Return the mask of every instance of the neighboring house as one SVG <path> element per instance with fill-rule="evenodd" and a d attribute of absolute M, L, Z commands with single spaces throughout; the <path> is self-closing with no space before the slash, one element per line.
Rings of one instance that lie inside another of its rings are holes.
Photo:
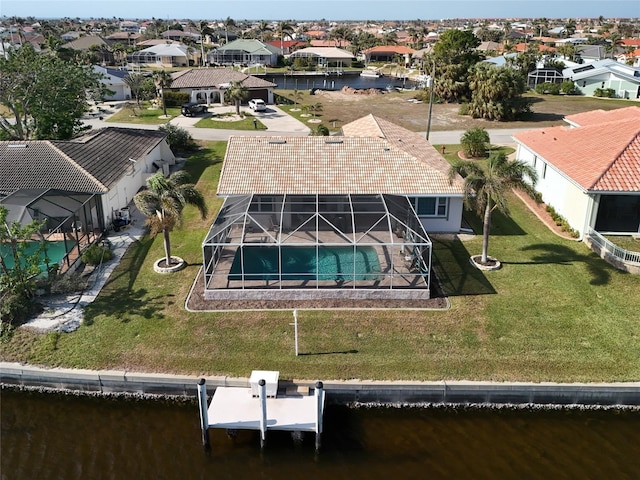
<path fill-rule="evenodd" d="M 139 33 L 140 31 L 140 25 L 138 22 L 132 21 L 124 21 L 120 22 L 120 31 L 127 32 L 135 33 Z"/>
<path fill-rule="evenodd" d="M 107 42 L 111 45 L 117 43 L 121 43 L 125 44 L 129 46 L 139 46 L 138 40 L 143 36 L 141 34 L 129 32 L 119 31 L 112 34 L 106 37 Z"/>
<path fill-rule="evenodd" d="M 248 95 L 246 100 L 259 98 L 270 104 L 274 103 L 274 96 L 273 91 L 277 84 L 228 68 L 200 68 L 181 71 L 172 74 L 172 82 L 169 89 L 175 91 L 189 92 L 191 102 L 212 104 L 213 103 L 225 103 L 225 91 L 232 82 L 239 82 L 247 89 Z"/>
<path fill-rule="evenodd" d="M 170 67 L 183 67 L 188 66 L 193 63 L 192 55 L 190 55 L 188 47 L 184 45 L 176 43 L 167 44 L 163 43 L 146 48 L 128 55 L 127 57 L 128 63 L 137 66 L 145 65 L 165 68 Z M 194 48 L 193 54 L 197 53 Z"/>
<path fill-rule="evenodd" d="M 308 58 L 313 59 L 318 66 L 322 68 L 334 68 L 341 69 L 345 67 L 349 67 L 355 58 L 354 55 L 347 51 L 336 47 L 308 47 L 297 50 L 288 57 L 293 61 L 297 58 Z"/>
<path fill-rule="evenodd" d="M 393 62 L 398 57 L 403 57 L 405 65 L 409 65 L 412 57 L 416 52 L 415 50 L 405 46 L 393 45 L 387 45 L 385 46 L 378 46 L 367 49 L 362 52 L 364 54 L 366 63 L 375 62 Z"/>
<path fill-rule="evenodd" d="M 201 36 L 199 33 L 189 31 L 177 30 L 168 30 L 161 33 L 162 34 L 163 39 L 177 41 L 181 42 L 184 39 L 190 39 L 198 43 L 200 42 Z"/>
<path fill-rule="evenodd" d="M 99 66 L 94 66 L 94 71 L 102 75 L 100 82 L 108 88 L 113 93 L 110 95 L 104 95 L 103 100 L 107 101 L 126 100 L 130 100 L 132 96 L 130 88 L 125 81 L 125 79 L 129 74 L 127 71 Z"/>
<path fill-rule="evenodd" d="M 266 43 L 278 49 L 282 48 L 282 52 L 285 56 L 289 54 L 296 49 L 305 47 L 308 45 L 306 41 L 294 40 L 285 40 L 281 43 L 280 40 L 274 40 L 268 41 Z"/>
<path fill-rule="evenodd" d="M 82 36 L 63 45 L 65 49 L 67 48 L 79 51 L 89 51 L 93 47 L 98 47 L 102 48 L 107 49 L 109 45 L 101 36 L 93 35 L 86 36 Z"/>
<path fill-rule="evenodd" d="M 576 53 L 574 57 L 577 63 L 588 63 L 596 61 L 605 59 L 607 55 L 606 54 L 606 48 L 602 45 L 588 45 L 582 44 L 580 45 L 576 45 Z"/>
<path fill-rule="evenodd" d="M 282 55 L 281 49 L 274 46 L 255 39 L 238 39 L 216 48 L 210 51 L 207 55 L 209 64 L 230 66 L 231 65 L 239 65 L 248 66 L 258 64 L 269 66 L 275 66 L 278 62 L 278 57 Z"/>
<path fill-rule="evenodd" d="M 120 216 L 127 217 L 128 207 L 133 197 L 146 183 L 146 179 L 158 171 L 168 174 L 170 165 L 175 163 L 175 158 L 166 142 L 164 134 L 156 130 L 124 129 L 109 127 L 85 135 L 76 139 L 65 141 L 0 141 L 0 204 L 9 209 L 9 219 L 26 224 L 33 220 L 46 221 L 42 233 L 45 239 L 63 242 L 66 254 L 61 267 L 69 267 L 79 258 L 86 247 L 101 238 L 102 233 Z"/>
<path fill-rule="evenodd" d="M 64 42 L 69 42 L 79 38 L 80 36 L 80 32 L 76 31 L 72 31 L 68 32 L 65 32 L 60 35 L 60 39 Z"/>
<path fill-rule="evenodd" d="M 640 106 L 605 111 L 599 110 L 569 116 L 565 118 L 569 125 L 515 133 L 514 138 L 518 144 L 516 158 L 534 167 L 538 173 L 539 179 L 535 188 L 542 196 L 542 200 L 553 208 L 583 237 L 592 229 L 601 233 L 612 232 L 623 234 L 640 233 Z"/>
<path fill-rule="evenodd" d="M 613 89 L 617 98 L 635 99 L 640 98 L 640 68 L 629 66 L 610 59 L 605 59 L 585 64 L 572 67 L 563 70 L 563 75 L 566 79 L 574 81 L 582 94 L 592 97 L 596 89 Z"/>
<path fill-rule="evenodd" d="M 168 171 L 168 165 L 175 164 L 175 158 L 165 139 L 165 134 L 156 130 L 150 130 L 109 127 L 94 131 L 72 140 L 0 141 L 0 196 L 6 196 L 23 189 L 50 189 L 87 194 L 95 194 L 101 197 L 99 212 L 93 212 L 91 218 L 85 219 L 85 224 L 103 227 L 109 224 L 115 213 L 129 204 L 137 191 L 146 184 L 146 179 L 159 170 Z"/>
<path fill-rule="evenodd" d="M 432 273 L 430 232 L 459 232 L 461 228 L 464 186 L 460 176 L 449 181 L 449 164 L 424 137 L 373 115 L 369 115 L 344 126 L 342 136 L 274 137 L 232 136 L 229 140 L 217 192 L 225 200 L 203 244 L 205 299 L 254 299 L 266 295 L 279 299 L 328 298 L 428 298 Z"/>

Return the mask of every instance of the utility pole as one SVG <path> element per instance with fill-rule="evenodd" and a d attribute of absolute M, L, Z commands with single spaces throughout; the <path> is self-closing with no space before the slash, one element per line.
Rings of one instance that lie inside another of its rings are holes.
<path fill-rule="evenodd" d="M 429 103 L 428 118 L 426 134 L 426 140 L 429 140 L 430 130 L 431 126 L 432 112 L 433 101 L 434 97 L 435 75 L 435 60 L 432 59 L 432 72 L 429 81 L 430 94 Z"/>

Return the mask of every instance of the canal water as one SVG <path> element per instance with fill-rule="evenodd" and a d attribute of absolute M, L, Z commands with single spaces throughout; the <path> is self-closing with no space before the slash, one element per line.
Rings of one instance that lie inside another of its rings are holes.
<path fill-rule="evenodd" d="M 416 83 L 409 80 L 386 76 L 377 78 L 367 77 L 362 77 L 357 74 L 346 74 L 342 75 L 331 75 L 327 76 L 321 75 L 305 76 L 299 75 L 273 75 L 259 76 L 266 80 L 277 84 L 277 89 L 302 90 L 310 90 L 316 88 L 328 90 L 339 90 L 346 86 L 356 89 L 367 89 L 371 88 L 380 89 L 387 89 L 388 87 L 407 88 L 415 87 Z"/>
<path fill-rule="evenodd" d="M 221 430 L 210 430 L 211 448 L 207 453 L 201 445 L 197 404 L 68 396 L 3 390 L 1 401 L 1 478 L 6 480 L 35 479 L 246 479 L 439 479 L 640 479 L 640 413 L 625 411 L 580 411 L 482 410 L 367 408 L 352 409 L 338 406 L 327 406 L 321 452 L 316 456 L 312 434 L 300 444 L 293 443 L 290 434 L 269 431 L 267 448 L 261 452 L 257 432 L 241 431 L 232 440 Z"/>

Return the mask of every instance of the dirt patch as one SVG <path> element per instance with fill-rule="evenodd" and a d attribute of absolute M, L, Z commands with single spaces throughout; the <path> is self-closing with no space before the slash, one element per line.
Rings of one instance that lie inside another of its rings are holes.
<path fill-rule="evenodd" d="M 204 280 L 202 270 L 200 270 L 195 280 L 192 292 L 188 298 L 186 305 L 188 309 L 196 311 L 260 310 L 285 310 L 302 309 L 306 310 L 313 309 L 323 310 L 330 309 L 445 309 L 449 307 L 449 303 L 437 281 L 431 280 L 435 285 L 432 289 L 432 298 L 425 300 L 357 300 L 347 299 L 299 300 L 286 301 L 282 300 L 238 301 L 213 301 L 204 299 Z"/>
<path fill-rule="evenodd" d="M 344 90 L 330 91 L 316 90 L 313 96 L 306 92 L 300 92 L 299 104 L 313 104 L 319 101 L 323 105 L 323 110 L 319 117 L 334 130 L 345 124 L 370 114 L 377 115 L 412 131 L 422 132 L 426 130 L 429 106 L 427 102 L 416 101 L 417 91 L 390 92 L 378 90 L 367 95 L 368 90 L 354 91 Z M 563 120 L 565 116 L 597 109 L 609 110 L 630 105 L 628 101 L 579 97 L 529 95 L 533 100 L 532 113 L 522 120 L 514 122 L 498 122 L 472 118 L 468 116 L 459 115 L 460 106 L 456 104 L 436 103 L 432 105 L 431 131 L 464 130 L 478 127 L 488 129 L 511 128 L 538 128 L 565 124 Z M 284 91 L 284 96 L 291 96 Z"/>

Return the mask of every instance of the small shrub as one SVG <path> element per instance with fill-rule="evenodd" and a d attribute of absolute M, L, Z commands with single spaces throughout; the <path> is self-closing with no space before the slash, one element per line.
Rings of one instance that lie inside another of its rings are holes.
<path fill-rule="evenodd" d="M 329 136 L 330 134 L 329 130 L 325 125 L 319 124 L 321 125 L 318 125 L 314 133 L 315 136 Z"/>
<path fill-rule="evenodd" d="M 112 254 L 108 246 L 102 246 L 94 243 L 87 248 L 83 253 L 81 259 L 85 264 L 92 265 L 98 265 L 103 262 L 109 261 L 112 257 Z"/>
<path fill-rule="evenodd" d="M 487 144 L 491 141 L 488 132 L 482 128 L 473 128 L 466 131 L 461 138 L 461 146 L 466 157 L 483 157 L 487 155 Z"/>
<path fill-rule="evenodd" d="M 465 116 L 470 114 L 470 104 L 468 103 L 464 103 L 460 105 L 458 110 L 458 114 L 461 115 Z"/>
<path fill-rule="evenodd" d="M 65 294 L 81 292 L 87 288 L 87 280 L 79 274 L 66 273 L 66 274 L 55 277 L 51 283 L 51 294 Z"/>
<path fill-rule="evenodd" d="M 594 96 L 596 97 L 609 98 L 615 98 L 615 90 L 610 88 L 604 88 L 606 89 L 598 88 L 594 90 Z"/>
<path fill-rule="evenodd" d="M 190 134 L 187 130 L 169 123 L 159 126 L 158 130 L 163 132 L 167 135 L 166 139 L 169 146 L 174 153 L 185 151 L 191 151 L 196 149 L 197 145 Z"/>
<path fill-rule="evenodd" d="M 536 93 L 540 94 L 544 94 L 559 95 L 561 88 L 559 84 L 548 82 L 536 85 L 535 89 Z"/>
<path fill-rule="evenodd" d="M 185 92 L 179 92 L 175 91 L 165 90 L 163 96 L 163 97 L 167 107 L 178 107 L 185 103 L 189 102 L 189 93 Z"/>
<path fill-rule="evenodd" d="M 576 87 L 574 82 L 570 80 L 562 83 L 560 87 L 561 92 L 567 95 L 572 95 L 576 93 Z"/>

